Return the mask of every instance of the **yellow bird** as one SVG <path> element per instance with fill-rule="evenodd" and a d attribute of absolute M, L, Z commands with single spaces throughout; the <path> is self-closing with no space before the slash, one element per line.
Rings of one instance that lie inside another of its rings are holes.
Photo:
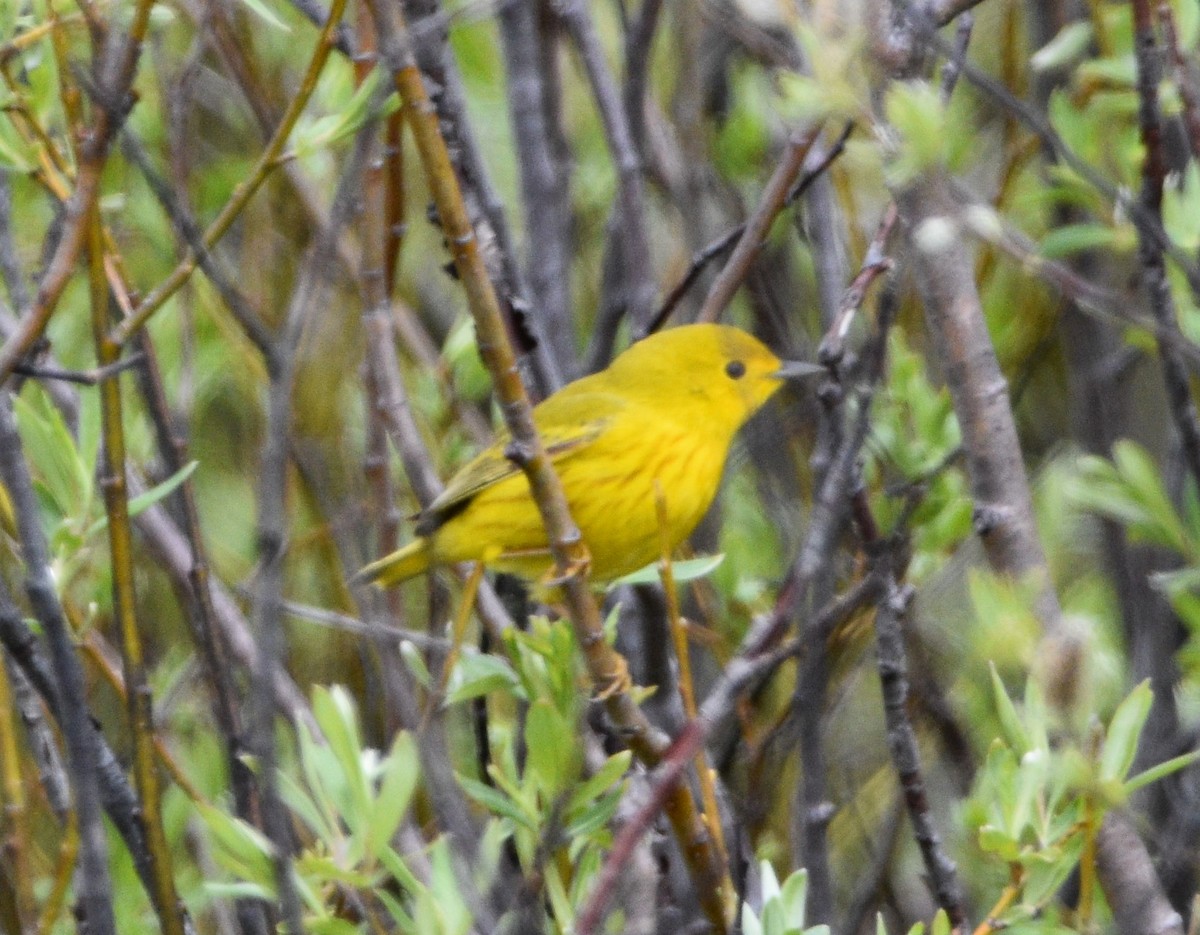
<path fill-rule="evenodd" d="M 644 566 L 659 557 L 662 540 L 655 488 L 662 490 L 668 538 L 672 550 L 691 533 L 714 499 L 734 434 L 789 378 L 823 371 L 818 365 L 782 361 L 755 337 L 731 326 L 695 323 L 655 334 L 633 345 L 601 372 L 573 381 L 534 408 L 534 421 L 562 484 L 568 505 L 589 552 L 591 580 L 605 583 Z M 440 565 L 474 560 L 532 582 L 543 580 L 553 568 L 545 531 L 524 473 L 504 454 L 509 435 L 502 431 L 495 443 L 464 466 L 417 519 L 415 541 L 363 568 L 355 579 L 391 586 Z"/>

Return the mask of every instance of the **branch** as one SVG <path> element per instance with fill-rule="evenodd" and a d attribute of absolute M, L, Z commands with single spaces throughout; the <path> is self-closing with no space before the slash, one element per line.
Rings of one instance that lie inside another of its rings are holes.
<path fill-rule="evenodd" d="M 56 714 L 65 742 L 81 850 L 77 883 L 80 908 L 89 930 L 97 935 L 115 935 L 112 883 L 108 867 L 108 847 L 100 812 L 99 774 L 102 758 L 99 739 L 86 704 L 86 685 L 82 668 L 74 649 L 73 640 L 54 587 L 47 542 L 41 526 L 40 513 L 13 416 L 10 393 L 0 389 L 0 478 L 9 493 L 16 516 L 25 564 L 26 589 L 34 613 L 43 628 L 49 647 L 58 702 Z"/>
<path fill-rule="evenodd" d="M 1137 78 L 1139 127 L 1145 154 L 1142 169 L 1142 188 L 1139 199 L 1144 210 L 1158 225 L 1162 224 L 1162 201 L 1166 164 L 1163 150 L 1162 121 L 1158 100 L 1158 85 L 1161 75 L 1161 55 L 1156 36 L 1150 0 L 1132 0 Z M 1194 481 L 1200 488 L 1200 423 L 1184 363 L 1172 342 L 1159 339 L 1159 352 L 1169 408 L 1182 445 L 1185 462 Z M 1138 225 L 1139 257 L 1144 282 L 1154 319 L 1165 332 L 1179 334 L 1176 310 L 1166 271 L 1162 245 Z"/>
<path fill-rule="evenodd" d="M 805 158 L 820 134 L 821 126 L 791 133 L 782 161 L 776 168 L 765 188 L 758 207 L 748 220 L 744 231 L 728 262 L 714 281 L 695 320 L 702 322 L 715 322 L 724 311 L 748 273 L 774 220 L 787 203 L 788 195 L 803 167 Z"/>

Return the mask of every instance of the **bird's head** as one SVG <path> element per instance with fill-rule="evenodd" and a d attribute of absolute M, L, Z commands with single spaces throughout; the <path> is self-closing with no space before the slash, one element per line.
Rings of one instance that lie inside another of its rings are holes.
<path fill-rule="evenodd" d="M 615 385 L 627 388 L 627 392 L 663 411 L 663 416 L 733 433 L 770 398 L 786 379 L 823 371 L 819 366 L 797 362 L 784 362 L 755 337 L 735 327 L 717 324 L 694 324 L 674 328 L 646 337 L 614 360 L 607 373 Z"/>

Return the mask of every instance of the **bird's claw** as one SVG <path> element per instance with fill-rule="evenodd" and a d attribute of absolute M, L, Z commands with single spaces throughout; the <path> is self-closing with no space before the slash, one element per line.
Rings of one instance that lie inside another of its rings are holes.
<path fill-rule="evenodd" d="M 617 695 L 626 693 L 632 689 L 633 684 L 625 658 L 618 655 L 615 659 L 613 670 L 607 673 L 604 678 L 603 684 L 597 683 L 597 692 L 595 696 L 597 701 L 604 701 Z"/>

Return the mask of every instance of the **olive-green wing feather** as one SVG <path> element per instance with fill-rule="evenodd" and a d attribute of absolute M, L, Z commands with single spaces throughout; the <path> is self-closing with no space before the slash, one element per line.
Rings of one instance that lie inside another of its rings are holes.
<path fill-rule="evenodd" d="M 549 398 L 534 410 L 535 423 L 551 461 L 556 464 L 585 448 L 600 435 L 619 409 L 625 405 L 621 400 L 608 394 L 569 392 L 563 391 Z M 445 489 L 419 516 L 415 531 L 420 535 L 428 535 L 464 509 L 479 492 L 519 472 L 520 468 L 504 453 L 511 437 L 507 431 L 501 431 L 494 443 L 465 465 L 448 483 Z"/>

